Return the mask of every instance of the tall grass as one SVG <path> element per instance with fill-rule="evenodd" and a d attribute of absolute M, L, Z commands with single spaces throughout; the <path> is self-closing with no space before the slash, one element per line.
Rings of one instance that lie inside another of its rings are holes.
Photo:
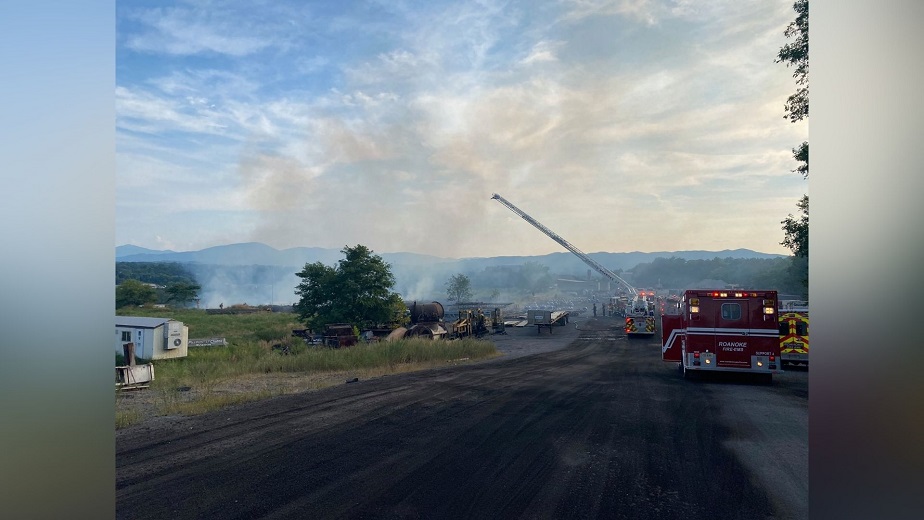
<path fill-rule="evenodd" d="M 249 314 L 209 314 L 203 309 L 136 308 L 135 308 L 123 308 L 118 311 L 120 315 L 173 318 L 189 326 L 189 338 L 225 337 L 230 343 L 282 340 L 291 335 L 291 330 L 305 328 L 295 313 L 269 312 L 257 312 Z"/>
<path fill-rule="evenodd" d="M 380 342 L 363 344 L 341 349 L 322 348 L 308 350 L 295 356 L 265 356 L 258 359 L 252 367 L 257 371 L 266 373 L 275 372 L 330 372 L 380 368 L 391 368 L 403 364 L 437 364 L 465 358 L 471 359 L 491 357 L 497 354 L 496 348 L 490 342 L 471 339 L 452 341 L 437 341 L 421 339 L 410 339 L 390 342 Z"/>
<path fill-rule="evenodd" d="M 493 343 L 475 339 L 466 339 L 454 341 L 436 341 L 421 339 L 410 339 L 388 342 L 363 343 L 346 348 L 309 347 L 305 345 L 291 346 L 289 355 L 283 355 L 273 350 L 266 341 L 226 347 L 203 347 L 190 349 L 186 358 L 157 361 L 156 381 L 169 381 L 169 385 L 184 386 L 196 385 L 201 387 L 212 388 L 216 383 L 229 378 L 248 374 L 305 372 L 310 373 L 339 372 L 368 369 L 392 368 L 404 364 L 443 364 L 453 360 L 486 358 L 498 355 Z"/>
<path fill-rule="evenodd" d="M 274 374 L 305 375 L 305 380 L 297 387 L 302 391 L 336 384 L 338 373 L 341 379 L 357 377 L 365 378 L 442 366 L 449 363 L 497 356 L 498 352 L 491 342 L 473 339 L 450 341 L 436 341 L 419 339 L 360 344 L 347 348 L 308 347 L 304 345 L 291 350 L 292 354 L 284 355 L 274 350 L 264 341 L 227 347 L 207 347 L 191 349 L 187 358 L 153 361 L 156 365 L 156 376 L 149 388 L 155 397 L 157 409 L 161 415 L 181 414 L 194 415 L 233 405 L 283 394 L 293 390 L 281 386 L 228 393 L 215 391 L 224 383 L 239 378 L 258 377 L 262 374 Z M 122 413 L 117 418 L 116 428 L 121 428 L 143 421 L 138 416 Z"/>
<path fill-rule="evenodd" d="M 140 411 L 134 410 L 130 410 L 126 411 L 116 411 L 115 422 L 116 429 L 125 428 L 141 422 L 143 421 L 143 417 Z"/>
<path fill-rule="evenodd" d="M 198 309 L 128 309 L 124 314 L 169 317 L 188 324 L 190 337 L 226 337 L 229 346 L 189 347 L 187 357 L 154 361 L 156 375 L 150 386 L 162 414 L 195 414 L 230 405 L 284 393 L 281 387 L 232 394 L 215 392 L 222 384 L 240 378 L 254 377 L 263 374 L 282 374 L 326 377 L 336 374 L 367 377 L 444 365 L 450 362 L 494 357 L 499 354 L 491 342 L 471 338 L 452 341 L 414 339 L 365 343 L 339 349 L 306 345 L 303 340 L 291 335 L 291 329 L 303 328 L 294 314 L 281 313 L 227 314 L 210 315 Z M 117 421 L 117 428 L 136 423 L 139 419 L 133 415 L 121 415 Z M 287 356 L 272 347 L 280 344 L 289 348 Z M 317 388 L 326 384 L 316 381 L 305 384 Z"/>

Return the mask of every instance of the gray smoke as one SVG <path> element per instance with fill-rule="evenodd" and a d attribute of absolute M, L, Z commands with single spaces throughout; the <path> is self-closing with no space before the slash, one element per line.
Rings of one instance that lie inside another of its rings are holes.
<path fill-rule="evenodd" d="M 200 286 L 200 308 L 217 308 L 222 304 L 226 307 L 237 304 L 247 304 L 252 306 L 271 305 L 289 305 L 296 302 L 295 288 L 300 280 L 296 275 L 297 268 L 276 266 L 224 266 L 191 264 L 190 268 Z"/>

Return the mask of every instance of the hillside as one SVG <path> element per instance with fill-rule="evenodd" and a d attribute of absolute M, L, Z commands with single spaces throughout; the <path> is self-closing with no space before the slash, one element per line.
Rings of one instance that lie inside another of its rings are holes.
<path fill-rule="evenodd" d="M 306 263 L 320 262 L 331 265 L 343 258 L 339 250 L 314 247 L 302 247 L 279 250 L 262 243 L 251 242 L 211 247 L 196 251 L 177 252 L 152 250 L 130 245 L 123 245 L 116 248 L 116 261 L 121 262 L 170 262 L 233 266 L 257 265 L 300 268 Z M 395 266 L 409 266 L 428 267 L 451 271 L 479 271 L 489 266 L 518 265 L 531 261 L 547 266 L 552 272 L 579 276 L 586 273 L 588 266 L 571 252 L 559 252 L 534 256 L 506 256 L 482 258 L 444 258 L 413 253 L 400 252 L 396 253 L 377 253 L 386 261 Z M 639 264 L 650 262 L 657 258 L 678 258 L 686 260 L 707 260 L 715 258 L 731 258 L 738 259 L 751 258 L 764 259 L 785 257 L 781 255 L 756 252 L 748 249 L 709 251 L 700 250 L 688 251 L 636 252 L 621 253 L 605 252 L 588 253 L 589 257 L 612 270 L 627 270 Z"/>
<path fill-rule="evenodd" d="M 158 251 L 127 245 L 116 248 L 116 261 L 120 271 L 139 271 L 126 266 L 131 263 L 180 264 L 201 286 L 202 306 L 217 307 L 220 303 L 289 304 L 298 300 L 294 292 L 300 280 L 296 275 L 306 263 L 321 262 L 331 266 L 343 257 L 339 250 L 309 247 L 278 250 L 261 243 L 233 244 L 186 252 Z M 451 259 L 411 253 L 381 253 L 382 258 L 391 265 L 396 281 L 394 289 L 408 299 L 426 300 L 444 298 L 444 283 L 454 274 L 461 273 L 470 277 L 477 297 L 486 297 L 497 289 L 500 298 L 516 293 L 547 289 L 558 278 L 588 281 L 589 266 L 571 252 L 557 252 L 546 255 Z M 788 257 L 738 249 L 719 251 L 631 252 L 627 253 L 595 252 L 587 255 L 614 272 L 621 273 L 640 287 L 653 287 L 660 281 L 668 288 L 674 282 L 680 287 L 710 277 L 722 279 L 729 283 L 749 283 L 755 271 L 767 271 L 780 279 Z M 750 264 L 745 268 L 731 269 L 727 262 Z M 530 266 L 531 275 L 525 276 L 523 266 Z M 598 273 L 590 272 L 592 279 L 601 279 Z"/>

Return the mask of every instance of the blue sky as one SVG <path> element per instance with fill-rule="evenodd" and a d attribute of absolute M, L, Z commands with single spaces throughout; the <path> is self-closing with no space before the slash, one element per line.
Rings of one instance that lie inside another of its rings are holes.
<path fill-rule="evenodd" d="M 781 223 L 809 186 L 796 172 L 791 149 L 808 138 L 808 122 L 794 124 L 783 118 L 783 102 L 796 90 L 791 69 L 772 61 L 786 40 L 783 30 L 794 17 L 791 1 L 563 0 L 559 1 L 404 2 L 386 1 L 147 2 L 122 0 L 116 4 L 116 243 L 182 251 L 255 240 L 275 247 L 367 245 L 377 252 L 407 251 L 450 257 L 544 254 L 564 249 L 489 197 L 497 192 L 585 252 L 751 249 L 783 255 Z"/>

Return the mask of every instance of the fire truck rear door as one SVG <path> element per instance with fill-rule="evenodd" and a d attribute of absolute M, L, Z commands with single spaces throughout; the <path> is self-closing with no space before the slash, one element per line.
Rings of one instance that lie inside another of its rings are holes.
<path fill-rule="evenodd" d="M 749 331 L 750 314 L 749 309 L 749 300 L 716 300 L 715 315 L 716 330 L 714 346 L 717 358 L 717 367 L 733 367 L 750 368 Z"/>
<path fill-rule="evenodd" d="M 661 321 L 662 325 L 661 329 L 662 333 L 662 361 L 680 361 L 682 357 L 682 348 L 681 344 L 683 336 L 683 316 L 679 315 L 661 315 Z"/>

